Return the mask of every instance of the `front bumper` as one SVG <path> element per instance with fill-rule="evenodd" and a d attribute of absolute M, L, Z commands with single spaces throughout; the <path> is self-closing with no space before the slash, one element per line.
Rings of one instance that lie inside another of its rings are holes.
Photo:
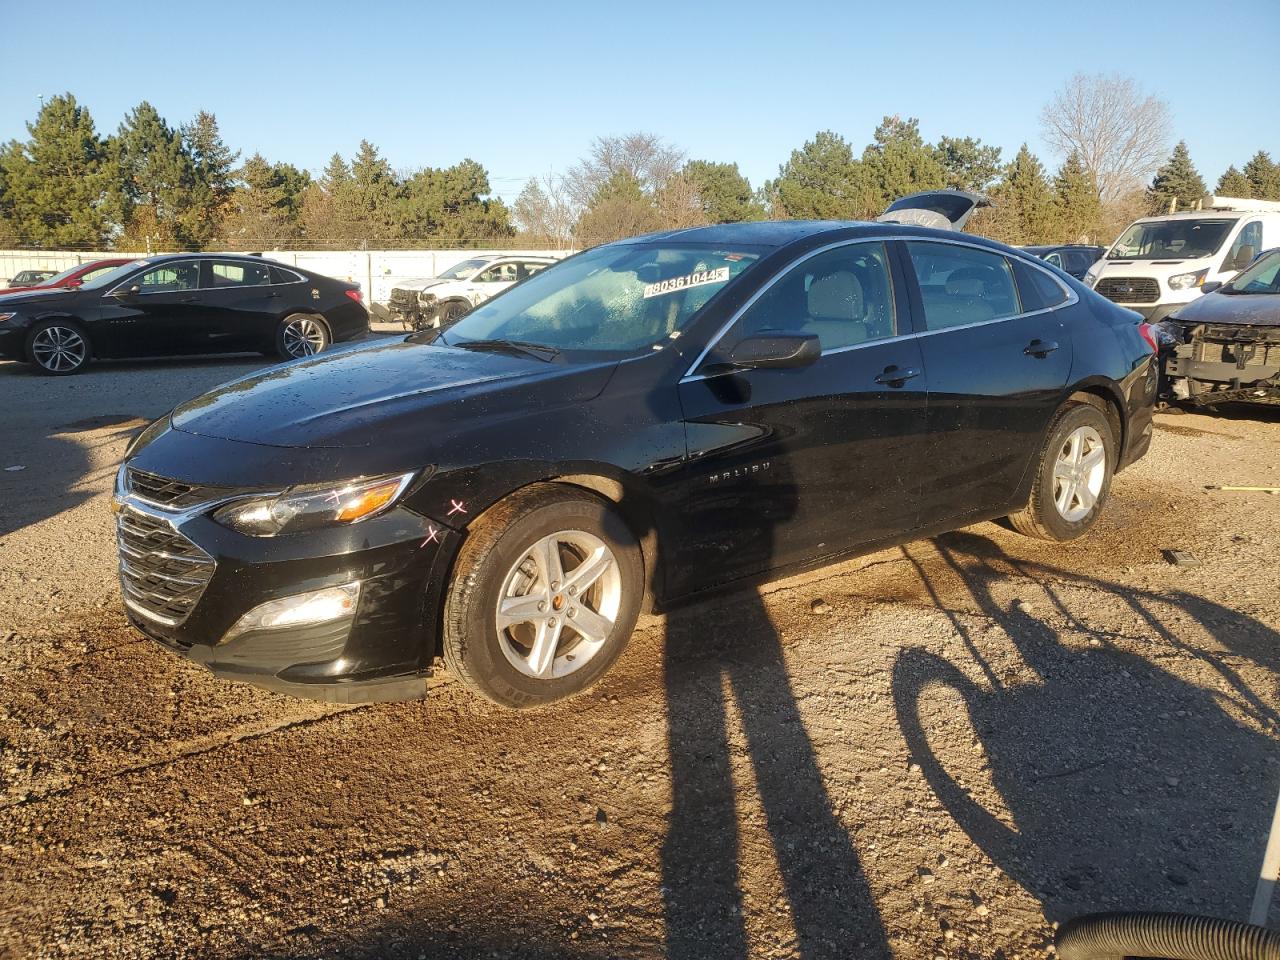
<path fill-rule="evenodd" d="M 184 618 L 165 617 L 126 596 L 126 614 L 143 634 L 220 677 L 306 698 L 345 703 L 411 699 L 423 696 L 436 646 L 438 616 L 447 567 L 459 535 L 440 524 L 400 507 L 364 523 L 272 538 L 251 538 L 222 527 L 203 512 L 175 515 L 135 498 L 125 497 L 119 509 L 162 518 L 176 531 L 213 559 L 213 570 L 197 601 Z M 245 612 L 265 602 L 358 580 L 362 584 L 355 615 L 345 620 L 248 633 L 227 642 L 222 638 Z"/>

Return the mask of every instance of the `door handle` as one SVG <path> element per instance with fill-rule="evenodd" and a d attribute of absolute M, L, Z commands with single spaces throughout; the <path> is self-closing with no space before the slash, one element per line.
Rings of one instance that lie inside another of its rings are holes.
<path fill-rule="evenodd" d="M 908 380 L 919 376 L 921 371 L 913 367 L 901 368 L 895 365 L 890 365 L 881 373 L 875 377 L 875 383 L 896 387 L 900 387 Z"/>
<path fill-rule="evenodd" d="M 178 301 L 181 303 L 190 303 L 197 302 L 200 298 L 197 296 L 190 296 L 192 297 L 183 298 Z"/>
<path fill-rule="evenodd" d="M 1035 339 L 1026 346 L 1023 351 L 1025 355 L 1043 358 L 1059 348 L 1059 343 L 1052 341 L 1043 341 L 1039 339 Z"/>

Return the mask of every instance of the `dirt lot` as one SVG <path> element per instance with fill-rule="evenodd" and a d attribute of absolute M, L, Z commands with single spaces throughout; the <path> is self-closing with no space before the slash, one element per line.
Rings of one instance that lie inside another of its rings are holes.
<path fill-rule="evenodd" d="M 253 366 L 218 362 L 118 366 L 54 381 L 0 363 L 3 450 L 0 496 L 0 957 L 769 957 L 1042 957 L 1056 921 L 1090 909 L 1152 907 L 1244 917 L 1280 775 L 1276 746 L 1280 647 L 1280 496 L 1205 491 L 1208 483 L 1280 484 L 1280 417 L 1269 410 L 1161 417 L 1152 455 L 1119 478 L 1101 528 L 1073 546 L 1044 546 L 989 523 L 646 621 L 612 675 L 584 698 L 518 716 L 487 706 L 447 682 L 423 702 L 343 709 L 316 705 L 221 682 L 133 634 L 118 609 L 107 490 L 130 432 L 180 399 Z M 1161 552 L 1188 549 L 1200 564 L 1174 567 Z"/>

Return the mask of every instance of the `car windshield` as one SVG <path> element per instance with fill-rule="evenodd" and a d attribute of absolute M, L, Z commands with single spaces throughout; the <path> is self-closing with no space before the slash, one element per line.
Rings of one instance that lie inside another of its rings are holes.
<path fill-rule="evenodd" d="M 1237 221 L 1233 219 L 1170 219 L 1134 223 L 1122 235 L 1107 254 L 1107 259 L 1129 260 L 1192 259 L 1210 256 L 1220 249 L 1231 228 Z"/>
<path fill-rule="evenodd" d="M 465 279 L 472 273 L 478 269 L 486 265 L 489 261 L 481 259 L 469 259 L 461 262 L 446 270 L 438 275 L 438 279 L 448 279 L 452 280 Z"/>
<path fill-rule="evenodd" d="M 1262 256 L 1223 288 L 1223 292 L 1238 294 L 1280 294 L 1280 250 L 1276 250 Z"/>
<path fill-rule="evenodd" d="M 571 258 L 539 272 L 465 316 L 445 333 L 445 343 L 464 346 L 470 341 L 515 340 L 568 351 L 633 352 L 678 336 L 701 307 L 760 259 L 758 248 L 714 249 L 706 246 L 653 244 L 620 244 L 603 246 Z"/>
<path fill-rule="evenodd" d="M 137 269 L 146 265 L 150 262 L 146 260 L 136 260 L 111 269 L 84 282 L 81 289 L 98 289 L 110 287 L 124 279 Z"/>

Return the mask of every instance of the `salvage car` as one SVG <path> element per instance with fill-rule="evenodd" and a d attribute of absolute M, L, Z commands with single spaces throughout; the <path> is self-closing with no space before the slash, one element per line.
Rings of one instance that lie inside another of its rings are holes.
<path fill-rule="evenodd" d="M 56 274 L 52 274 L 41 280 L 19 285 L 12 281 L 8 289 L 0 290 L 0 297 L 33 290 L 44 290 L 54 288 L 72 289 L 81 286 L 86 282 L 124 264 L 131 262 L 132 258 L 111 258 L 82 263 Z"/>
<path fill-rule="evenodd" d="M 133 261 L 97 276 L 73 290 L 49 289 L 0 298 L 0 357 L 27 362 L 46 375 L 67 375 L 83 371 L 94 359 L 255 352 L 291 359 L 313 355 L 335 343 L 367 335 L 370 323 L 359 286 L 250 256 L 173 254 Z"/>
<path fill-rule="evenodd" d="M 1264 253 L 1234 279 L 1222 285 L 1206 283 L 1204 296 L 1181 309 L 1176 315 L 1156 325 L 1161 348 L 1161 363 L 1166 397 L 1199 406 L 1209 406 L 1232 401 L 1280 404 L 1280 248 Z"/>
<path fill-rule="evenodd" d="M 557 261 L 550 257 L 527 255 L 485 255 L 464 260 L 434 278 L 403 281 L 392 289 L 388 305 L 392 317 L 415 329 L 447 327 L 472 309 L 518 282 L 539 272 Z"/>
<path fill-rule="evenodd" d="M 588 688 L 619 657 L 643 606 L 659 609 L 700 592 L 748 583 L 1001 516 L 1026 535 L 1063 542 L 1088 532 L 1107 503 L 1113 475 L 1143 455 L 1150 444 L 1156 377 L 1149 331 L 1135 317 L 1035 258 L 993 241 L 899 223 L 790 222 L 715 225 L 648 235 L 593 248 L 554 265 L 477 308 L 450 328 L 279 367 L 220 387 L 154 422 L 128 447 L 114 494 L 124 610 L 141 633 L 216 674 L 301 696 L 347 702 L 421 697 L 437 658 L 468 688 L 508 708 L 546 703 Z"/>

